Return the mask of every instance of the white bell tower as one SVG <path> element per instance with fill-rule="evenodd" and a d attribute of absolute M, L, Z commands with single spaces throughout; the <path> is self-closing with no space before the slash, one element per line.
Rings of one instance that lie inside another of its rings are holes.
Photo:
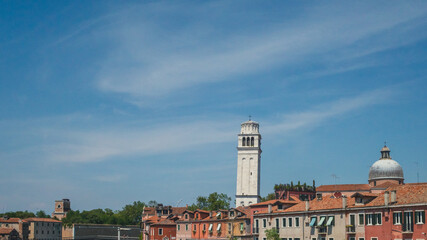
<path fill-rule="evenodd" d="M 258 203 L 260 199 L 260 171 L 261 147 L 261 136 L 259 133 L 259 123 L 250 120 L 241 124 L 241 130 L 239 135 L 238 133 L 238 144 L 237 175 L 236 198 L 236 207 L 241 206 L 247 206 L 251 204 Z"/>

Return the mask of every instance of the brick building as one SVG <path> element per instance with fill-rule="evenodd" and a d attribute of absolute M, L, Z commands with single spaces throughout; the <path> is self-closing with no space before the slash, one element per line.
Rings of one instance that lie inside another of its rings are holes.
<path fill-rule="evenodd" d="M 28 239 L 28 223 L 19 218 L 10 218 L 6 216 L 0 218 L 0 229 L 14 229 L 18 232 L 19 238 L 24 240 Z"/>
<path fill-rule="evenodd" d="M 46 218 L 29 218 L 22 220 L 28 222 L 28 227 L 29 229 L 28 234 L 28 238 L 31 239 L 48 239 L 53 240 L 58 239 L 62 239 L 62 222 L 58 220 L 54 219 Z"/>

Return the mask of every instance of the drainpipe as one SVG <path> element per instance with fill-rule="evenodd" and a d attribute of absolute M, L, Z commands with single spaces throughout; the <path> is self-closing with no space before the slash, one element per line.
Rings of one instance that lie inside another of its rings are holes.
<path fill-rule="evenodd" d="M 384 202 L 385 206 L 388 206 L 389 204 L 389 193 L 390 192 L 386 191 L 384 193 Z"/>
<path fill-rule="evenodd" d="M 272 206 L 270 203 L 268 206 L 268 213 L 272 213 Z"/>

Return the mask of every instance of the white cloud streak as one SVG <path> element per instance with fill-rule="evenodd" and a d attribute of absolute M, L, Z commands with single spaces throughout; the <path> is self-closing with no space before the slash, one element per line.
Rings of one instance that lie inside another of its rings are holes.
<path fill-rule="evenodd" d="M 139 18 L 131 13 L 124 16 L 113 31 L 112 38 L 118 41 L 117 49 L 112 50 L 109 58 L 103 62 L 103 66 L 98 75 L 98 87 L 105 91 L 128 94 L 137 97 L 150 97 L 163 96 L 174 91 L 194 86 L 202 83 L 224 81 L 249 73 L 264 71 L 281 66 L 291 65 L 310 58 L 322 62 L 333 56 L 332 62 L 337 64 L 336 59 L 349 59 L 405 45 L 426 37 L 425 34 L 399 36 L 400 30 L 395 31 L 396 26 L 413 26 L 405 28 L 410 32 L 419 31 L 420 24 L 416 20 L 427 13 L 424 3 L 412 4 L 405 2 L 396 2 L 392 4 L 385 4 L 378 8 L 362 3 L 324 7 L 312 7 L 299 19 L 294 19 L 263 31 L 248 31 L 245 36 L 234 34 L 215 36 L 221 26 L 209 25 L 205 27 L 211 31 L 201 29 L 200 24 L 192 22 L 184 29 L 173 30 L 166 32 L 153 30 L 156 24 Z M 195 11 L 193 18 L 203 22 L 203 16 L 199 16 L 199 12 Z M 371 36 L 376 36 L 376 41 L 370 41 Z M 382 38 L 381 33 L 388 33 Z M 212 10 L 213 14 L 221 15 Z M 164 34 L 168 34 L 167 41 Z M 346 68 L 353 69 L 350 65 Z"/>
<path fill-rule="evenodd" d="M 38 155 L 50 161 L 83 163 L 84 162 L 96 162 L 108 160 L 118 161 L 134 156 L 148 156 L 169 154 L 179 152 L 193 152 L 197 149 L 220 143 L 233 143 L 239 128 L 229 119 L 218 119 L 214 121 L 192 120 L 185 122 L 170 122 L 149 126 L 137 125 L 137 127 L 130 127 L 104 126 L 103 129 L 93 128 L 89 130 L 83 129 L 63 130 L 57 126 L 49 129 L 45 127 L 40 129 L 45 138 L 42 144 L 31 147 L 31 155 Z M 260 119 L 263 125 L 262 134 L 274 136 L 283 133 L 305 129 L 311 129 L 317 127 L 327 120 L 353 113 L 374 105 L 386 103 L 394 92 L 390 89 L 380 89 L 368 92 L 352 97 L 340 99 L 330 102 L 321 104 L 309 109 L 295 113 L 283 114 L 280 120 L 273 121 L 266 119 Z M 101 182 L 106 179 L 96 179 Z M 37 148 L 41 152 L 34 152 Z"/>

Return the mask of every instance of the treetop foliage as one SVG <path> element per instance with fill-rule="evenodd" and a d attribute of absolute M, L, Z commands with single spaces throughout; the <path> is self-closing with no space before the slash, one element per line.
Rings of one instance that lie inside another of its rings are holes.
<path fill-rule="evenodd" d="M 199 209 L 211 211 L 215 211 L 221 209 L 228 209 L 230 208 L 230 204 L 231 198 L 226 195 L 226 194 L 222 193 L 218 194 L 219 193 L 215 192 L 210 194 L 206 198 L 205 196 L 201 196 L 197 197 L 197 202 L 188 207 L 189 210 L 193 211 L 197 209 Z"/>

